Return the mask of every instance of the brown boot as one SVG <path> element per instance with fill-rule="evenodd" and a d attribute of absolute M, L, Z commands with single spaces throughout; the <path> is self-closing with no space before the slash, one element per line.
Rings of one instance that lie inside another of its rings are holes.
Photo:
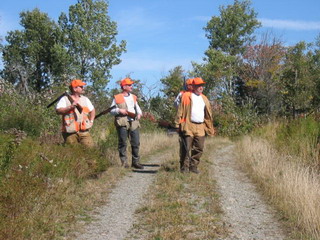
<path fill-rule="evenodd" d="M 129 168 L 129 165 L 127 161 L 122 161 L 121 164 L 121 166 L 125 168 Z"/>
<path fill-rule="evenodd" d="M 138 162 L 133 162 L 132 165 L 133 168 L 140 169 L 144 169 L 144 166 L 142 165 Z"/>
<path fill-rule="evenodd" d="M 198 174 L 200 173 L 196 166 L 191 166 L 189 169 L 189 171 L 193 173 Z"/>

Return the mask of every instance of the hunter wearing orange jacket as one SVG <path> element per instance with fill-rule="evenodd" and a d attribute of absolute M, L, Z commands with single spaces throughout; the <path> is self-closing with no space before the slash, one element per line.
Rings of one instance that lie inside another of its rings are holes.
<path fill-rule="evenodd" d="M 184 93 L 182 96 L 181 103 L 176 114 L 175 123 L 176 128 L 179 128 L 182 143 L 180 146 L 180 168 L 181 172 L 188 172 L 199 173 L 198 166 L 204 147 L 205 135 L 213 136 L 214 132 L 210 102 L 204 94 L 202 94 L 205 82 L 200 78 L 193 78 L 193 91 Z"/>

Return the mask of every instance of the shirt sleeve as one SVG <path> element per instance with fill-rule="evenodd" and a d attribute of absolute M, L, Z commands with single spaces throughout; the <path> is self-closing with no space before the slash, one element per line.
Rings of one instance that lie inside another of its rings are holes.
<path fill-rule="evenodd" d="M 56 109 L 65 108 L 67 107 L 67 103 L 65 97 L 62 97 L 59 101 L 56 106 Z"/>
<path fill-rule="evenodd" d="M 110 111 L 110 114 L 114 116 L 115 116 L 119 114 L 119 108 L 117 107 L 113 109 Z M 113 100 L 110 107 L 112 107 L 116 105 L 115 99 L 113 99 Z"/>
<path fill-rule="evenodd" d="M 175 100 L 174 101 L 174 107 L 177 108 L 178 108 L 179 104 L 180 105 L 182 93 L 180 92 L 177 96 Z"/>
<path fill-rule="evenodd" d="M 90 98 L 86 98 L 86 100 L 89 111 L 90 113 L 94 108 L 94 107 L 90 100 L 88 99 Z"/>
<path fill-rule="evenodd" d="M 142 115 L 142 111 L 137 101 L 136 104 L 136 108 L 137 114 Z"/>

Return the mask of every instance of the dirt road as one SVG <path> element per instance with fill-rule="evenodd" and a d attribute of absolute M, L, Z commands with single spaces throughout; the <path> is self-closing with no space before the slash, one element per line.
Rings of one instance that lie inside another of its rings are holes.
<path fill-rule="evenodd" d="M 240 171 L 235 159 L 235 146 L 231 144 L 217 150 L 212 156 L 214 178 L 217 182 L 221 197 L 222 206 L 225 216 L 224 220 L 228 227 L 230 234 L 225 240 L 280 240 L 285 239 L 284 233 L 282 231 L 280 225 L 275 217 L 276 215 L 274 211 L 264 201 L 257 191 L 254 185 L 244 173 Z"/>
<path fill-rule="evenodd" d="M 240 171 L 235 160 L 235 148 L 233 144 L 228 144 L 221 148 L 213 151 L 210 160 L 212 163 L 212 179 L 217 181 L 218 188 L 221 196 L 221 203 L 225 214 L 224 221 L 229 230 L 229 236 L 223 240 L 277 240 L 286 239 L 272 209 L 265 203 L 245 174 Z M 109 196 L 108 204 L 96 210 L 95 220 L 88 226 L 83 231 L 76 239 L 81 240 L 121 240 L 130 238 L 130 233 L 135 221 L 135 210 L 141 207 L 143 197 L 147 192 L 156 177 L 156 173 L 159 165 L 169 156 L 163 153 L 152 156 L 144 171 L 131 172 L 120 181 Z M 170 154 L 169 150 L 166 154 Z"/>

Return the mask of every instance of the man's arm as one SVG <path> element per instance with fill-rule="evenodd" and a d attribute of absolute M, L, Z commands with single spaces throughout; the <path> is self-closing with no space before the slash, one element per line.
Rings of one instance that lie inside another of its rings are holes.
<path fill-rule="evenodd" d="M 66 100 L 63 96 L 59 101 L 56 107 L 56 110 L 57 114 L 62 115 L 64 115 L 68 113 L 72 110 L 74 110 L 75 106 L 75 103 L 74 103 L 69 106 L 67 106 Z"/>

